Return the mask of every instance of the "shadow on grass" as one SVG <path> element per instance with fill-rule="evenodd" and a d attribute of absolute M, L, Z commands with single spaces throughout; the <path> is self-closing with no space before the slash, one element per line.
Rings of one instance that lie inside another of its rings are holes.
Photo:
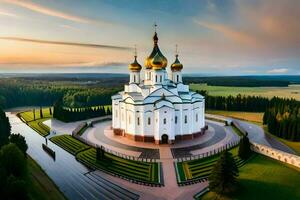
<path fill-rule="evenodd" d="M 259 200 L 269 200 L 280 199 L 282 200 L 287 199 L 300 199 L 300 194 L 295 191 L 291 188 L 286 186 L 287 185 L 281 185 L 277 183 L 273 183 L 256 180 L 244 179 L 239 179 L 239 187 L 235 194 L 230 196 L 233 199 L 254 200 L 252 199 Z"/>

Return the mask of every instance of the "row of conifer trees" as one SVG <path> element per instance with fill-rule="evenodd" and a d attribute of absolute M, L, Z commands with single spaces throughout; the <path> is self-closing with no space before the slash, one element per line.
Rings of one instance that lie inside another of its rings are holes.
<path fill-rule="evenodd" d="M 295 141 L 300 141 L 300 102 L 295 100 L 287 99 L 280 99 L 275 102 L 273 106 L 271 106 L 265 111 L 263 119 L 263 123 L 267 125 L 269 132 L 279 137 L 290 140 Z"/>
<path fill-rule="evenodd" d="M 107 115 L 111 115 L 111 111 L 110 107 L 99 106 L 95 107 L 74 108 L 67 108 L 62 105 L 63 104 L 57 103 L 54 105 L 53 112 L 53 117 L 57 119 L 65 122 L 69 122 L 83 120 L 91 118 L 99 117 Z"/>
<path fill-rule="evenodd" d="M 212 96 L 208 95 L 207 91 L 195 91 L 205 96 L 206 109 L 208 109 L 234 111 L 260 112 L 264 112 L 263 122 L 268 128 L 269 132 L 279 137 L 290 140 L 295 141 L 300 141 L 300 102 L 294 99 L 285 99 L 277 97 L 270 99 L 264 97 L 256 96 L 236 95 L 238 96 Z"/>

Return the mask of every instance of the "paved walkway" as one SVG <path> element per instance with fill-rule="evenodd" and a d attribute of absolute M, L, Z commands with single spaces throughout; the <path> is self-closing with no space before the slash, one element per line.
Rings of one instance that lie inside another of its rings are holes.
<path fill-rule="evenodd" d="M 151 143 L 137 142 L 124 137 L 119 136 L 115 136 L 110 128 L 111 122 L 109 121 L 99 123 L 95 124 L 93 128 L 90 128 L 81 136 L 86 140 L 95 144 L 103 146 L 115 151 L 132 156 L 143 158 L 150 158 L 163 160 L 165 158 L 161 158 L 160 153 L 161 147 L 168 149 L 173 153 L 167 158 L 173 159 L 171 158 L 189 157 L 189 156 L 207 152 L 214 149 L 214 148 L 218 148 L 238 139 L 237 135 L 236 135 L 231 128 L 226 127 L 221 123 L 216 122 L 207 120 L 207 124 L 209 125 L 209 130 L 203 135 L 199 137 L 192 140 L 181 141 L 173 145 L 158 145 Z"/>
<path fill-rule="evenodd" d="M 232 120 L 236 122 L 248 133 L 248 134 L 250 141 L 253 142 L 260 144 L 261 144 L 283 151 L 287 153 L 294 154 L 296 155 L 295 151 L 291 149 L 291 148 L 267 134 L 266 135 L 264 131 L 260 126 L 248 122 L 235 119 Z"/>
<path fill-rule="evenodd" d="M 232 118 L 216 115 L 210 114 L 206 114 L 206 116 L 222 120 L 227 120 L 229 119 L 239 124 L 248 134 L 249 140 L 256 143 L 265 145 L 288 153 L 295 154 L 296 154 L 294 150 L 293 150 L 289 147 L 281 142 L 277 140 L 273 137 L 265 133 L 261 126 L 254 124 L 250 122 Z"/>
<path fill-rule="evenodd" d="M 105 133 L 111 131 L 109 128 L 111 124 L 111 121 L 105 121 L 107 122 L 103 122 L 95 124 L 93 128 L 89 128 L 88 131 L 85 132 L 82 137 L 95 144 L 101 145 L 115 151 L 132 156 L 134 156 L 142 158 L 146 158 L 159 159 L 159 151 L 156 145 L 156 149 L 152 148 L 140 147 L 137 146 L 124 144 L 111 139 L 111 138 L 107 137 Z"/>
<path fill-rule="evenodd" d="M 52 118 L 43 122 L 42 123 L 46 125 L 50 128 L 50 135 L 47 136 L 47 138 L 50 138 L 54 136 L 67 134 L 70 135 L 72 134 L 72 131 L 76 129 L 78 125 L 84 122 L 93 121 L 91 120 L 96 120 L 104 118 L 105 117 L 99 117 L 95 118 L 92 118 L 90 119 L 73 122 L 68 122 L 70 123 L 63 122 L 59 120 Z"/>
<path fill-rule="evenodd" d="M 191 185 L 180 187 L 177 184 L 176 176 L 173 161 L 172 154 L 168 146 L 160 146 L 159 148 L 160 156 L 162 161 L 164 181 L 165 187 L 149 187 L 147 186 L 134 184 L 122 179 L 117 178 L 109 175 L 102 172 L 98 172 L 104 177 L 117 184 L 122 187 L 127 188 L 130 190 L 139 191 L 135 193 L 140 194 L 140 199 L 143 200 L 194 200 L 193 196 L 201 190 L 208 186 L 208 182 L 207 181 Z"/>
<path fill-rule="evenodd" d="M 198 155 L 204 153 L 209 152 L 222 147 L 226 146 L 226 144 L 228 144 L 239 141 L 240 137 L 236 134 L 232 128 L 233 127 L 228 126 L 224 126 L 224 130 L 226 133 L 226 137 L 222 139 L 222 140 L 217 143 L 213 144 L 215 145 L 210 145 L 204 148 L 199 149 L 191 151 L 190 153 L 193 155 Z"/>

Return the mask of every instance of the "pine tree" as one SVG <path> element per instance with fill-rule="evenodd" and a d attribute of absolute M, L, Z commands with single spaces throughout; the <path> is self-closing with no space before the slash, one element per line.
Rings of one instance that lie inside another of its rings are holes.
<path fill-rule="evenodd" d="M 232 192 L 236 189 L 237 184 L 238 170 L 237 166 L 231 153 L 227 152 L 227 150 L 225 150 L 221 155 L 219 159 L 216 164 L 215 164 L 209 177 L 209 190 L 215 192 L 220 195 L 225 194 Z"/>
<path fill-rule="evenodd" d="M 251 146 L 249 140 L 250 139 L 246 136 L 243 136 L 240 142 L 239 147 L 238 154 L 240 158 L 244 160 L 249 158 L 250 157 L 252 152 L 250 146 Z"/>
<path fill-rule="evenodd" d="M 104 159 L 105 157 L 105 151 L 103 146 L 99 147 L 97 147 L 96 150 L 96 160 L 100 161 Z"/>
<path fill-rule="evenodd" d="M 11 127 L 8 117 L 6 117 L 6 115 L 4 111 L 0 108 L 0 148 L 4 145 L 8 143 L 9 136 L 11 131 Z"/>
<path fill-rule="evenodd" d="M 33 109 L 33 120 L 35 121 L 36 120 L 35 109 Z"/>

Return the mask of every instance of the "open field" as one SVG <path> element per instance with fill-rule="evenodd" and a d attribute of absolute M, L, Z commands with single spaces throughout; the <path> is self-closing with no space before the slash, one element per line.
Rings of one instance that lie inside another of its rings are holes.
<path fill-rule="evenodd" d="M 29 176 L 30 180 L 30 184 L 28 184 L 29 188 L 29 193 L 30 199 L 34 199 L 39 200 L 37 199 L 50 200 L 54 199 L 59 200 L 64 200 L 65 198 L 63 194 L 61 193 L 57 187 L 52 181 L 40 167 L 32 158 L 28 157 L 27 161 L 28 165 Z"/>
<path fill-rule="evenodd" d="M 221 115 L 227 117 L 229 117 L 244 120 L 253 122 L 258 123 L 262 123 L 264 113 L 260 112 L 251 112 L 235 111 L 231 111 L 213 110 L 206 110 L 206 113 L 210 114 Z"/>
<path fill-rule="evenodd" d="M 253 95 L 266 97 L 271 98 L 275 96 L 281 97 L 284 98 L 294 98 L 298 100 L 300 100 L 300 85 L 291 85 L 288 87 L 238 87 L 216 86 L 209 86 L 205 84 L 190 84 L 190 88 L 193 90 L 207 90 L 209 95 L 216 96 L 227 96 L 231 95 L 235 96 L 239 94 L 246 95 Z"/>
<path fill-rule="evenodd" d="M 259 200 L 287 199 L 300 199 L 300 171 L 294 168 L 288 166 L 280 162 L 267 157 L 260 155 L 258 155 L 248 161 L 247 164 L 240 168 L 239 169 L 239 176 L 238 180 L 240 184 L 240 187 L 237 193 L 229 197 L 218 198 L 219 200 L 236 199 L 250 200 L 254 199 Z M 210 192 L 205 194 L 202 199 L 207 200 L 216 199 L 215 193 Z"/>
<path fill-rule="evenodd" d="M 211 173 L 212 168 L 219 158 L 220 154 L 216 154 L 216 155 L 201 159 L 199 159 L 191 161 L 187 161 L 176 163 L 177 171 L 176 169 L 177 175 L 177 179 L 178 183 L 182 183 L 186 181 L 196 180 L 204 178 L 207 178 Z M 238 167 L 240 167 L 244 165 L 246 161 L 242 160 L 238 157 L 238 147 L 236 147 L 230 150 L 232 154 Z"/>
<path fill-rule="evenodd" d="M 45 121 L 53 117 L 50 114 L 49 108 L 44 108 L 42 109 L 43 117 L 42 119 L 40 115 L 40 110 L 38 109 L 35 110 L 35 119 L 34 116 L 33 110 L 22 112 L 17 115 L 22 118 L 26 123 L 29 126 L 40 134 L 41 136 L 46 137 L 50 132 L 50 128 L 44 124 L 42 123 Z"/>
<path fill-rule="evenodd" d="M 87 149 L 90 148 L 89 146 L 83 143 L 69 135 L 59 135 L 61 136 L 56 136 L 49 139 L 54 143 L 67 151 L 72 154 L 75 155 L 79 152 Z"/>
<path fill-rule="evenodd" d="M 96 149 L 91 147 L 91 149 L 83 151 L 76 155 L 76 159 L 80 161 L 91 168 L 95 168 L 101 170 L 127 178 L 133 180 L 149 183 L 153 183 L 158 184 L 160 183 L 160 167 L 159 163 L 149 163 L 137 161 L 128 160 L 120 157 L 118 157 L 109 153 L 105 153 L 106 158 L 102 161 L 96 161 Z"/>

